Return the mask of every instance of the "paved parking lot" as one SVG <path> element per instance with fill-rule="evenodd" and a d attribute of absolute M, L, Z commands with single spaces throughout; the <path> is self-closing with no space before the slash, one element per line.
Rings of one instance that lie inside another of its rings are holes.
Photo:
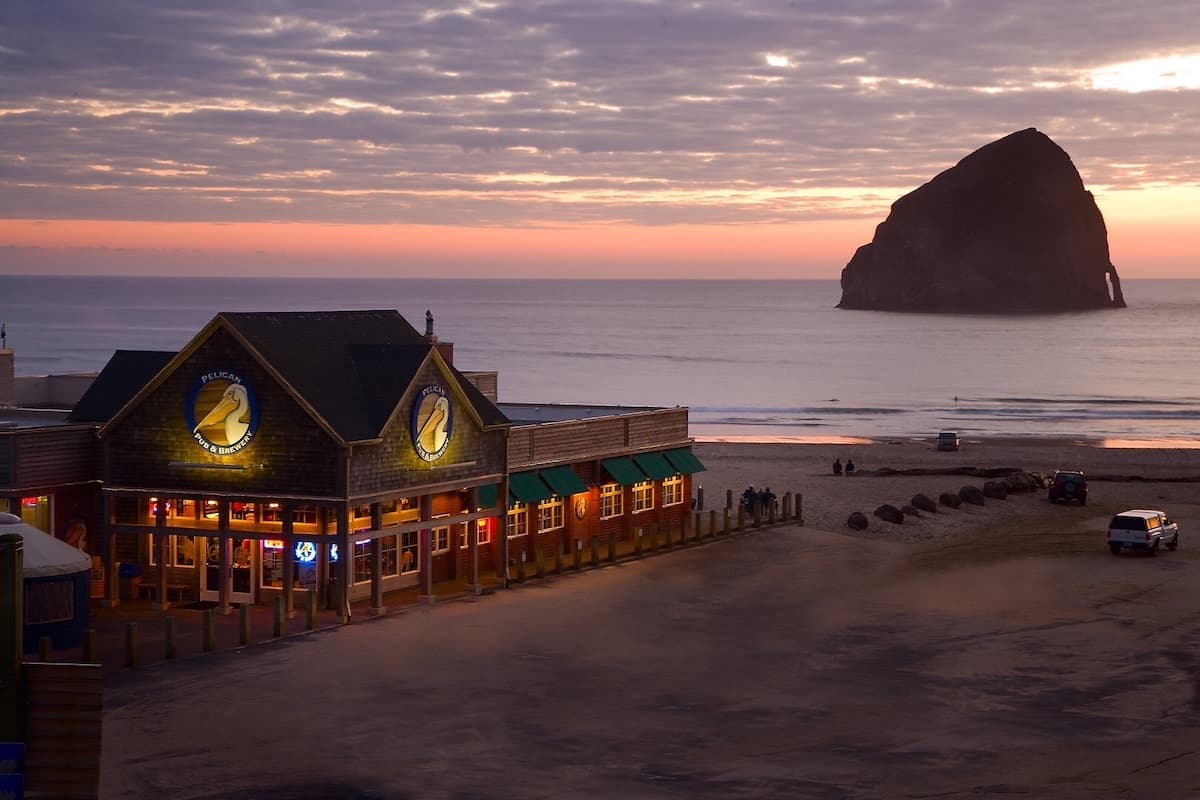
<path fill-rule="evenodd" d="M 1023 553 L 1000 549 L 985 530 L 975 559 L 969 543 L 898 544 L 790 526 L 524 587 L 259 647 L 110 676 L 106 701 L 102 798 L 396 798 L 729 797 L 898 798 L 1021 796 L 1066 798 L 1179 797 L 1199 794 L 1200 558 L 1185 549 L 1156 559 L 1112 558 L 1104 549 L 1051 546 Z M 1017 516 L 1024 502 L 1036 518 L 1033 497 L 1010 501 Z"/>

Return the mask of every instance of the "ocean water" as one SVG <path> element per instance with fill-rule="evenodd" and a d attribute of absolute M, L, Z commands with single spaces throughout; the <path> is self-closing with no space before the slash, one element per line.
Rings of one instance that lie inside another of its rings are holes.
<path fill-rule="evenodd" d="M 501 401 L 522 402 L 689 406 L 694 437 L 816 440 L 836 437 L 929 438 L 940 428 L 956 428 L 965 437 L 1036 436 L 1193 444 L 1200 441 L 1200 280 L 1125 280 L 1123 286 L 1129 309 L 1013 316 L 909 314 L 837 310 L 838 281 L 579 281 L 363 279 L 358 280 L 0 276 L 0 321 L 4 322 L 20 375 L 97 371 L 116 349 L 179 349 L 219 311 L 395 308 L 421 330 L 426 309 L 433 312 L 438 337 L 455 343 L 455 363 L 460 369 L 498 370 Z"/>

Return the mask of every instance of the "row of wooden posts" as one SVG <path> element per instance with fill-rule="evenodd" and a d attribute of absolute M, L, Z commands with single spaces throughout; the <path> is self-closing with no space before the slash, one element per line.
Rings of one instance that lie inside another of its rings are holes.
<path fill-rule="evenodd" d="M 137 622 L 126 622 L 124 629 L 124 667 L 136 668 L 141 662 Z M 216 609 L 205 609 L 202 613 L 202 650 L 206 653 L 217 650 L 216 622 Z M 168 615 L 163 618 L 164 630 L 164 657 L 168 660 L 176 658 L 178 653 L 176 616 Z M 81 663 L 98 663 L 97 638 L 95 629 L 84 630 Z M 251 604 L 241 604 L 239 608 L 239 646 L 251 644 Z M 277 596 L 274 603 L 273 638 L 281 638 L 285 635 L 286 619 L 283 596 Z M 316 630 L 318 623 L 317 593 L 311 592 L 307 594 L 306 631 Z M 39 639 L 39 661 L 46 663 L 54 661 L 53 642 L 50 636 Z"/>
<path fill-rule="evenodd" d="M 724 510 L 695 511 L 689 533 L 688 517 L 681 524 L 676 535 L 675 526 L 668 522 L 661 531 L 657 523 L 634 530 L 633 557 L 640 558 L 647 549 L 652 553 L 660 550 L 659 538 L 662 533 L 662 549 L 693 544 L 743 531 L 783 522 L 803 523 L 801 493 L 785 493 L 779 504 L 770 504 L 765 510 L 761 503 L 755 503 L 750 513 L 739 502 L 735 507 L 733 491 L 728 489 Z M 584 565 L 582 539 L 576 539 L 571 554 L 571 570 L 580 571 Z M 602 565 L 600 537 L 592 537 L 589 566 L 597 567 Z M 540 578 L 547 574 L 546 558 L 542 549 L 538 548 L 535 555 L 534 574 Z M 605 563 L 617 562 L 617 536 L 608 536 Z M 553 574 L 564 573 L 566 557 L 561 545 L 555 550 Z M 521 559 L 516 562 L 515 582 L 523 582 L 528 576 L 523 552 Z M 702 494 L 697 505 L 703 506 Z M 708 520 L 707 529 L 704 524 L 706 515 Z"/>
<path fill-rule="evenodd" d="M 801 494 L 785 493 L 780 504 L 764 508 L 756 503 L 750 512 L 739 502 L 735 507 L 733 491 L 727 491 L 725 508 L 721 510 L 697 511 L 676 528 L 669 522 L 661 531 L 657 524 L 635 530 L 632 556 L 639 559 L 644 553 L 697 543 L 780 522 L 803 523 Z M 126 622 L 124 630 L 124 666 L 135 669 L 141 662 L 141 657 L 137 622 Z M 600 538 L 593 536 L 588 566 L 595 567 L 617 562 L 617 538 L 611 535 L 607 542 L 607 551 L 602 558 Z M 205 609 L 203 613 L 203 653 L 217 650 L 216 609 Z M 176 616 L 164 616 L 164 657 L 170 661 L 178 656 Z M 251 644 L 251 606 L 243 603 L 239 608 L 239 646 Z M 84 632 L 81 663 L 98 663 L 96 630 L 89 629 Z M 286 617 L 283 596 L 277 596 L 274 603 L 273 638 L 282 638 L 286 631 Z M 317 594 L 311 591 L 307 595 L 306 630 L 315 630 L 318 623 Z M 39 641 L 39 660 L 44 663 L 54 662 L 52 637 L 42 637 Z M 571 570 L 579 571 L 585 566 L 582 540 L 577 538 L 572 554 Z M 559 547 L 554 558 L 553 573 L 561 574 L 566 570 L 564 548 Z M 540 548 L 536 553 L 535 569 L 537 578 L 548 574 L 544 553 Z M 523 558 L 516 563 L 516 582 L 523 582 L 527 578 L 525 562 Z"/>

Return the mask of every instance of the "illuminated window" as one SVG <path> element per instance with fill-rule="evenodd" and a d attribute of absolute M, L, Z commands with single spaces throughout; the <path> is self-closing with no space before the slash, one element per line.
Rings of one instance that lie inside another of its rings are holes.
<path fill-rule="evenodd" d="M 47 533 L 51 532 L 51 497 L 44 495 L 21 498 L 21 515 L 22 521 Z"/>
<path fill-rule="evenodd" d="M 354 542 L 354 561 L 353 565 L 354 573 L 354 581 L 356 584 L 370 581 L 372 576 L 371 545 L 370 541 Z"/>
<path fill-rule="evenodd" d="M 683 500 L 682 492 L 683 488 L 683 479 L 681 475 L 676 475 L 663 479 L 662 483 L 663 489 L 663 505 L 667 506 L 681 504 Z"/>
<path fill-rule="evenodd" d="M 558 529 L 564 527 L 564 504 L 562 498 L 556 495 L 539 503 L 539 531 L 544 531 Z"/>
<path fill-rule="evenodd" d="M 653 481 L 647 480 L 633 485 L 632 490 L 632 498 L 633 512 L 637 513 L 653 509 L 654 508 L 653 485 Z"/>
<path fill-rule="evenodd" d="M 408 531 L 401 534 L 401 574 L 409 574 L 419 571 L 419 539 L 417 531 Z"/>
<path fill-rule="evenodd" d="M 382 576 L 385 577 L 392 577 L 399 575 L 399 569 L 397 543 L 397 535 L 390 535 L 380 539 Z"/>
<path fill-rule="evenodd" d="M 623 512 L 623 489 L 619 484 L 612 483 L 601 486 L 600 519 L 606 519 L 621 516 Z"/>
<path fill-rule="evenodd" d="M 469 547 L 469 538 L 468 536 L 469 526 L 476 525 L 477 544 L 481 545 L 490 543 L 490 528 L 488 519 L 479 519 L 474 522 L 470 522 L 463 524 L 460 536 L 460 548 L 465 548 Z"/>
<path fill-rule="evenodd" d="M 372 529 L 371 509 L 370 505 L 360 505 L 354 507 L 352 511 L 351 526 L 351 531 L 363 531 Z"/>
<path fill-rule="evenodd" d="M 195 566 L 196 560 L 196 550 L 195 537 L 168 535 L 168 561 L 167 566 L 171 567 L 190 568 Z M 157 566 L 158 552 L 155 534 L 148 534 L 149 555 L 148 564 L 152 566 Z"/>
<path fill-rule="evenodd" d="M 506 522 L 506 535 L 510 538 L 527 535 L 528 531 L 528 507 L 523 503 L 518 502 L 512 505 L 507 513 Z"/>

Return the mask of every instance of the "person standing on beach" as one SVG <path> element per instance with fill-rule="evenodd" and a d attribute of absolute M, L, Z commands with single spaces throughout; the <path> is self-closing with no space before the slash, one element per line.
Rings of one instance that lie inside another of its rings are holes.
<path fill-rule="evenodd" d="M 836 458 L 832 466 L 833 475 L 837 476 L 841 476 L 843 472 L 843 467 L 840 461 L 840 458 Z"/>
<path fill-rule="evenodd" d="M 848 477 L 855 471 L 855 466 L 852 460 L 848 460 L 845 466 L 845 472 Z"/>

